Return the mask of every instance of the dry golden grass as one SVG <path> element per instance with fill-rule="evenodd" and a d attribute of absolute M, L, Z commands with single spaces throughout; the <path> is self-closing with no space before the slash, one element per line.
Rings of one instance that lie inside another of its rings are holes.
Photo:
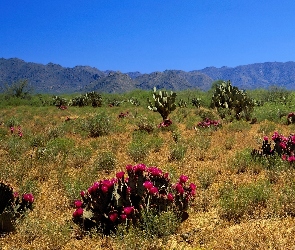
<path fill-rule="evenodd" d="M 1 179 L 12 184 L 15 188 L 20 190 L 31 188 L 25 184 L 29 181 L 34 181 L 32 193 L 37 190 L 34 208 L 17 227 L 17 231 L 0 238 L 0 249 L 6 250 L 19 249 L 159 249 L 295 249 L 295 242 L 294 238 L 295 222 L 293 217 L 284 216 L 275 206 L 278 193 L 294 176 L 294 169 L 277 173 L 277 182 L 272 185 L 273 195 L 265 207 L 259 208 L 252 214 L 245 215 L 240 222 L 228 221 L 220 217 L 220 190 L 226 183 L 230 182 L 237 187 L 243 184 L 252 183 L 270 178 L 265 167 L 256 172 L 252 171 L 253 165 L 242 173 L 237 173 L 231 168 L 233 159 L 237 153 L 248 148 L 259 148 L 261 139 L 265 134 L 259 129 L 268 122 L 246 126 L 241 123 L 236 125 L 243 131 L 234 130 L 230 124 L 223 124 L 222 128 L 216 131 L 208 132 L 187 128 L 185 121 L 191 116 L 195 116 L 194 112 L 190 110 L 188 118 L 184 118 L 184 122 L 175 125 L 181 136 L 180 143 L 187 146 L 187 151 L 184 159 L 180 161 L 169 161 L 171 145 L 175 144 L 170 131 L 159 132 L 156 136 L 163 139 L 164 143 L 158 152 L 151 151 L 144 163 L 148 165 L 155 165 L 160 168 L 171 173 L 174 181 L 182 174 L 189 176 L 189 180 L 198 186 L 196 198 L 189 210 L 189 219 L 182 223 L 177 233 L 166 238 L 150 240 L 140 238 L 137 232 L 121 241 L 113 237 L 102 237 L 98 235 L 88 235 L 79 240 L 75 237 L 78 229 L 71 221 L 72 209 L 71 204 L 72 200 L 80 197 L 69 197 L 65 189 L 65 180 L 85 180 L 83 187 L 85 190 L 93 181 L 114 176 L 117 171 L 122 171 L 127 164 L 135 164 L 127 153 L 128 144 L 132 141 L 132 134 L 136 128 L 136 119 L 131 116 L 122 120 L 117 119 L 116 115 L 125 110 L 118 108 L 105 108 L 106 112 L 114 119 L 117 129 L 109 135 L 95 138 L 91 138 L 80 132 L 79 123 L 82 119 L 89 117 L 95 112 L 100 112 L 100 108 L 96 109 L 84 109 L 72 108 L 62 111 L 52 107 L 48 108 L 18 107 L 1 111 L 1 118 L 6 121 L 13 117 L 18 120 L 25 132 L 24 137 L 19 139 L 24 141 L 27 148 L 17 160 L 12 159 L 4 146 L 12 137 L 5 123 L 1 125 L 3 129 L 7 129 L 7 135 L 1 138 L 0 155 L 2 162 L 0 166 Z M 91 157 L 82 168 L 74 168 L 71 153 L 64 156 L 57 155 L 42 161 L 36 158 L 36 150 L 29 145 L 30 137 L 34 135 L 41 135 L 45 136 L 50 128 L 60 128 L 64 131 L 61 137 L 74 140 L 75 147 L 82 146 L 88 147 L 92 149 Z M 116 168 L 108 172 L 100 171 L 92 171 L 95 160 L 100 152 L 110 151 L 114 153 L 117 159 Z M 275 124 L 275 129 L 287 135 L 292 131 L 285 125 Z M 138 114 L 155 116 L 160 123 L 160 117 L 142 108 L 137 108 Z M 225 145 L 228 139 L 232 139 L 231 149 L 226 149 Z M 12 169 L 15 174 L 3 173 Z M 67 117 L 71 117 L 71 121 L 65 122 Z M 207 139 L 210 145 L 205 144 Z"/>

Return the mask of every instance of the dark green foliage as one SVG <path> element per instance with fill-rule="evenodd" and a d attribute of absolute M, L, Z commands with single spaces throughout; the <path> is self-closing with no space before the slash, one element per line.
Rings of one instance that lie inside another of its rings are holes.
<path fill-rule="evenodd" d="M 222 118 L 225 118 L 226 115 L 234 115 L 237 120 L 244 118 L 249 121 L 251 117 L 251 113 L 254 107 L 254 103 L 252 99 L 248 97 L 245 91 L 240 90 L 236 87 L 231 85 L 230 80 L 217 85 L 213 94 L 211 104 L 212 108 L 216 107 Z"/>
<path fill-rule="evenodd" d="M 20 80 L 18 81 L 13 83 L 5 86 L 4 95 L 5 93 L 6 98 L 14 97 L 24 99 L 30 98 L 32 93 L 32 89 L 29 85 L 28 80 Z"/>
<path fill-rule="evenodd" d="M 182 99 L 180 99 L 179 103 L 178 101 L 178 106 L 181 108 L 187 107 L 187 102 Z"/>
<path fill-rule="evenodd" d="M 86 106 L 98 107 L 102 106 L 102 99 L 101 95 L 94 91 L 90 92 L 89 92 L 83 95 L 78 96 L 72 99 L 71 98 L 70 105 L 73 106 L 77 106 L 81 107 Z"/>
<path fill-rule="evenodd" d="M 191 102 L 192 102 L 192 105 L 198 108 L 201 106 L 201 99 L 199 98 L 193 98 Z"/>
<path fill-rule="evenodd" d="M 177 94 L 171 91 L 170 94 L 166 91 L 159 91 L 157 94 L 156 89 L 157 88 L 154 88 L 153 93 L 153 97 L 154 101 L 153 103 L 148 99 L 149 106 L 147 107 L 152 111 L 160 113 L 163 119 L 163 121 L 168 119 L 169 114 L 176 109 L 176 106 L 175 101 Z"/>
<path fill-rule="evenodd" d="M 67 105 L 68 101 L 66 99 L 59 96 L 53 96 L 52 99 L 52 105 L 56 106 L 56 107 L 60 108 Z"/>

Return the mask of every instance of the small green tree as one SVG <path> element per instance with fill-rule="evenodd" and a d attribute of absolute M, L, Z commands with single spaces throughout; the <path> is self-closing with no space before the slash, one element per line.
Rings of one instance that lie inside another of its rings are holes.
<path fill-rule="evenodd" d="M 29 84 L 28 80 L 19 80 L 19 81 L 11 83 L 12 84 L 6 84 L 6 86 L 4 88 L 4 93 L 7 98 L 11 97 L 22 98 L 20 99 L 30 98 L 32 92 L 32 88 Z"/>

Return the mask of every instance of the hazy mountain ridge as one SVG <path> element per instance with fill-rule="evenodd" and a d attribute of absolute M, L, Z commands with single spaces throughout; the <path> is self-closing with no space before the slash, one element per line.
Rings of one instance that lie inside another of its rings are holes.
<path fill-rule="evenodd" d="M 0 57 L 0 86 L 26 78 L 37 93 L 50 93 L 55 94 L 62 93 L 83 92 L 95 90 L 99 92 L 120 93 L 137 89 L 143 89 L 147 90 L 151 89 L 155 86 L 159 89 L 175 90 L 194 89 L 206 90 L 210 89 L 212 82 L 216 80 L 231 80 L 232 84 L 240 88 L 246 89 L 267 88 L 271 85 L 276 85 L 295 90 L 295 62 L 274 62 L 258 63 L 233 67 L 220 67 L 222 68 L 209 67 L 199 70 L 195 70 L 187 72 L 180 70 L 166 70 L 162 72 L 153 72 L 149 74 L 143 74 L 139 72 L 134 72 L 122 73 L 119 71 L 101 71 L 96 68 L 88 66 L 76 66 L 72 68 L 63 67 L 57 64 L 49 63 L 45 65 L 31 62 L 26 62 L 17 58 L 5 59 Z"/>

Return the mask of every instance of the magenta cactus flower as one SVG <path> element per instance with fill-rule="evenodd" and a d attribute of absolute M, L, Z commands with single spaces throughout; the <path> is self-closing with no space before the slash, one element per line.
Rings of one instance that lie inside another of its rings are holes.
<path fill-rule="evenodd" d="M 83 214 L 83 208 L 78 208 L 74 211 L 73 216 L 74 218 L 81 217 Z"/>
<path fill-rule="evenodd" d="M 125 215 L 126 213 L 127 217 L 129 215 L 134 211 L 134 207 L 133 206 L 131 207 L 125 207 L 123 210 Z"/>
<path fill-rule="evenodd" d="M 23 198 L 23 200 L 27 202 L 32 203 L 34 202 L 34 196 L 30 193 L 26 193 L 28 194 L 24 194 L 22 198 Z"/>
<path fill-rule="evenodd" d="M 133 166 L 131 165 L 127 165 L 126 168 L 127 171 L 130 172 L 133 170 Z"/>
<path fill-rule="evenodd" d="M 149 189 L 150 194 L 154 195 L 158 193 L 158 188 L 154 186 Z"/>
<path fill-rule="evenodd" d="M 75 207 L 77 208 L 81 208 L 83 204 L 84 203 L 80 200 L 76 200 L 74 203 Z"/>
<path fill-rule="evenodd" d="M 167 198 L 169 201 L 173 201 L 174 199 L 174 197 L 172 193 L 168 193 Z"/>
<path fill-rule="evenodd" d="M 143 186 L 147 189 L 149 189 L 153 187 L 153 183 L 149 181 L 145 181 L 143 184 Z"/>
<path fill-rule="evenodd" d="M 118 179 L 122 179 L 124 176 L 125 172 L 123 171 L 119 172 L 116 174 L 116 176 Z"/>
<path fill-rule="evenodd" d="M 178 182 L 175 186 L 175 190 L 180 194 L 183 194 L 184 193 L 184 189 L 182 185 L 179 183 Z"/>
<path fill-rule="evenodd" d="M 107 193 L 109 189 L 106 185 L 102 185 L 101 188 L 101 189 L 103 193 Z"/>
<path fill-rule="evenodd" d="M 125 221 L 127 219 L 127 215 L 125 214 L 121 214 L 120 216 L 123 221 Z"/>
<path fill-rule="evenodd" d="M 270 139 L 266 136 L 264 136 L 263 140 L 266 141 L 268 141 Z"/>
<path fill-rule="evenodd" d="M 179 179 L 180 183 L 185 183 L 188 179 L 188 177 L 184 175 L 181 175 Z"/>
<path fill-rule="evenodd" d="M 111 211 L 109 214 L 109 219 L 113 222 L 115 222 L 116 221 L 118 217 L 118 213 L 115 211 Z"/>

